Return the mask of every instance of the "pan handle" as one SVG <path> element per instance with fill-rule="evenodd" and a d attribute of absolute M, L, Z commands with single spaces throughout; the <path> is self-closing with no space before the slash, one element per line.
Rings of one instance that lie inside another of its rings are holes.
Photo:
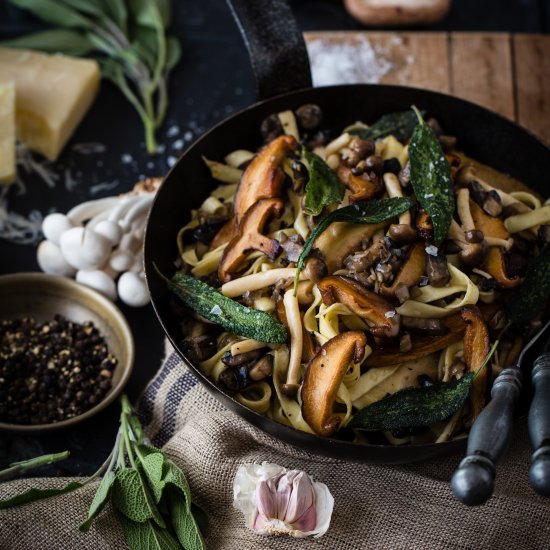
<path fill-rule="evenodd" d="M 226 0 L 235 19 L 249 53 L 251 64 L 256 79 L 258 99 L 263 100 L 285 92 L 311 87 L 311 74 L 309 60 L 303 36 L 293 16 L 287 0 Z"/>

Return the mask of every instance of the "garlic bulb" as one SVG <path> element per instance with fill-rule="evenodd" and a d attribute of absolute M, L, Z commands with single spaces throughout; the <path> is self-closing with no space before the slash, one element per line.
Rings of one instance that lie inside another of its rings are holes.
<path fill-rule="evenodd" d="M 248 464 L 239 467 L 235 476 L 233 486 L 234 504 L 244 515 L 248 527 L 258 533 L 269 535 L 286 534 L 299 538 L 310 536 L 321 537 L 329 528 L 334 502 L 333 497 L 325 484 L 314 481 L 307 473 L 297 470 L 288 470 L 278 465 L 265 462 L 261 464 Z"/>

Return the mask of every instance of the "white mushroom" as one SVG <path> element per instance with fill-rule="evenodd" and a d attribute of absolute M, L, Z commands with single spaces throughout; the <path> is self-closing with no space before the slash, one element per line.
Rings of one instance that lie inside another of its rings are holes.
<path fill-rule="evenodd" d="M 73 224 L 78 225 L 93 218 L 109 209 L 118 205 L 121 199 L 118 197 L 108 197 L 105 198 L 89 201 L 82 203 L 71 209 L 67 214 L 67 216 Z"/>
<path fill-rule="evenodd" d="M 95 269 L 104 265 L 109 257 L 111 252 L 112 247 L 110 241 L 104 236 L 83 227 L 74 227 L 62 235 L 60 241 L 60 247 L 63 254 L 68 263 L 77 269 Z"/>
<path fill-rule="evenodd" d="M 96 290 L 114 302 L 117 295 L 115 282 L 103 271 L 99 270 L 81 270 L 76 273 L 76 281 L 80 283 Z"/>
<path fill-rule="evenodd" d="M 133 272 L 126 272 L 120 276 L 117 287 L 119 298 L 126 304 L 133 307 L 140 307 L 149 303 L 149 296 L 146 284 L 142 273 L 141 276 Z"/>
<path fill-rule="evenodd" d="M 134 262 L 134 254 L 126 250 L 115 249 L 111 255 L 109 262 L 109 266 L 114 270 L 120 272 L 125 271 L 131 268 Z"/>
<path fill-rule="evenodd" d="M 122 236 L 122 230 L 118 223 L 110 219 L 106 219 L 99 222 L 93 229 L 97 233 L 102 235 L 110 241 L 112 246 L 117 246 Z"/>
<path fill-rule="evenodd" d="M 47 273 L 57 275 L 69 277 L 73 277 L 77 270 L 69 264 L 65 259 L 59 247 L 51 241 L 45 240 L 39 244 L 37 251 L 37 261 L 41 270 Z"/>
<path fill-rule="evenodd" d="M 74 226 L 67 216 L 61 213 L 52 213 L 45 217 L 42 223 L 42 231 L 46 239 L 50 241 L 55 245 L 59 245 L 60 239 L 62 234 L 70 229 Z"/>

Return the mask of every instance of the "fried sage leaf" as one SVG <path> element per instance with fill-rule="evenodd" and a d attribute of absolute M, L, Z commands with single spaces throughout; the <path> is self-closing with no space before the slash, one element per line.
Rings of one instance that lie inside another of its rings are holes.
<path fill-rule="evenodd" d="M 340 221 L 361 224 L 376 224 L 397 216 L 404 212 L 413 206 L 413 200 L 407 197 L 401 197 L 397 198 L 391 198 L 362 202 L 335 210 L 322 219 L 318 225 L 314 228 L 304 245 L 303 249 L 298 260 L 294 286 L 296 291 L 300 273 L 304 266 L 306 260 L 311 252 L 314 244 L 319 235 L 329 227 L 331 223 Z"/>
<path fill-rule="evenodd" d="M 208 320 L 221 326 L 226 330 L 247 338 L 251 338 L 266 343 L 286 343 L 288 336 L 285 327 L 279 323 L 268 313 L 244 306 L 222 294 L 205 283 L 190 276 L 177 273 L 172 280 L 168 280 L 169 289 L 185 303 L 191 309 Z"/>
<path fill-rule="evenodd" d="M 384 398 L 362 409 L 352 418 L 347 427 L 371 431 L 378 430 L 391 430 L 403 428 L 414 428 L 428 426 L 434 423 L 447 419 L 459 409 L 468 397 L 475 373 L 468 373 L 460 379 L 447 383 L 437 383 L 428 387 L 416 388 L 406 388 Z"/>
<path fill-rule="evenodd" d="M 545 305 L 547 300 L 550 295 L 550 244 L 547 244 L 542 250 L 540 254 L 532 260 L 528 268 L 524 282 L 512 295 L 509 299 L 505 300 L 504 306 L 507 317 L 510 322 L 517 323 L 525 322 L 533 318 L 541 309 Z"/>
<path fill-rule="evenodd" d="M 411 183 L 417 200 L 430 216 L 434 226 L 434 237 L 436 244 L 440 243 L 445 237 L 452 219 L 455 205 L 453 187 L 451 175 L 451 169 L 439 142 L 433 131 L 423 119 L 421 114 L 414 106 L 413 108 L 418 118 L 418 123 L 415 128 L 409 146 L 410 172 Z"/>
<path fill-rule="evenodd" d="M 305 210 L 307 214 L 314 216 L 319 215 L 324 207 L 336 203 L 341 202 L 344 196 L 345 188 L 339 181 L 336 174 L 321 157 L 309 151 L 303 147 L 301 153 L 308 165 L 309 179 L 305 189 L 306 193 L 305 198 Z"/>
<path fill-rule="evenodd" d="M 367 128 L 359 128 L 350 130 L 349 134 L 357 135 L 363 139 L 380 139 L 392 135 L 400 141 L 406 141 L 411 137 L 417 123 L 417 119 L 415 113 L 410 110 L 402 112 L 396 112 L 383 115 L 379 120 Z"/>

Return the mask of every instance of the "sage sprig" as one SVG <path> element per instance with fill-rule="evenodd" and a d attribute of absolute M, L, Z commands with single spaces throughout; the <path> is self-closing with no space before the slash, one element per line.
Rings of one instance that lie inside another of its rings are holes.
<path fill-rule="evenodd" d="M 508 321 L 512 323 L 520 323 L 525 322 L 535 317 L 540 310 L 544 307 L 550 295 L 550 246 L 548 243 L 541 251 L 539 255 L 532 259 L 530 263 L 524 280 L 522 284 L 509 298 L 505 300 L 504 307 Z"/>
<path fill-rule="evenodd" d="M 354 128 L 348 132 L 353 135 L 357 135 L 363 139 L 380 139 L 392 135 L 400 141 L 405 141 L 410 138 L 417 124 L 417 118 L 415 113 L 411 110 L 406 111 L 390 113 L 384 115 L 372 125 L 365 128 Z"/>
<path fill-rule="evenodd" d="M 340 183 L 336 174 L 327 164 L 322 158 L 303 147 L 301 153 L 308 166 L 309 178 L 305 188 L 305 194 L 304 209 L 307 214 L 314 216 L 319 215 L 324 207 L 332 204 L 341 202 L 344 196 L 345 191 L 345 187 Z"/>
<path fill-rule="evenodd" d="M 296 293 L 300 274 L 317 238 L 323 232 L 334 222 L 340 221 L 361 224 L 377 224 L 397 216 L 409 209 L 413 206 L 414 202 L 411 198 L 405 197 L 396 197 L 362 202 L 335 210 L 322 219 L 319 223 L 313 230 L 305 243 L 298 260 L 294 285 L 294 292 Z"/>
<path fill-rule="evenodd" d="M 121 523 L 130 550 L 142 550 L 163 548 L 193 550 L 204 550 L 205 546 L 198 524 L 204 525 L 205 513 L 191 502 L 191 492 L 185 476 L 178 466 L 160 450 L 147 444 L 138 420 L 126 396 L 121 397 L 121 422 L 113 450 L 101 468 L 91 477 L 81 482 L 72 482 L 59 489 L 31 489 L 19 495 L 0 502 L 0 510 L 63 494 L 79 489 L 102 476 L 102 480 L 91 503 L 86 520 L 80 526 L 80 531 L 87 532 L 96 518 L 110 500 Z M 33 459 L 34 464 L 50 463 L 52 455 Z M 65 456 L 66 452 L 53 457 Z"/>
<path fill-rule="evenodd" d="M 409 146 L 410 176 L 411 184 L 418 201 L 430 216 L 433 223 L 435 244 L 439 244 L 445 237 L 451 222 L 455 205 L 451 169 L 436 135 L 430 127 L 423 119 L 421 114 L 416 107 L 412 107 L 417 116 L 418 122 L 413 132 Z"/>
<path fill-rule="evenodd" d="M 168 0 L 10 0 L 15 6 L 29 11 L 34 15 L 56 28 L 2 42 L 6 46 L 41 50 L 50 53 L 61 53 L 74 56 L 91 56 L 96 58 L 100 64 L 103 77 L 113 82 L 122 92 L 138 113 L 144 126 L 146 147 L 149 153 L 156 153 L 155 131 L 163 121 L 168 107 L 168 94 L 167 90 L 169 74 L 182 56 L 179 41 L 174 37 L 165 35 L 171 19 L 171 6 Z"/>

